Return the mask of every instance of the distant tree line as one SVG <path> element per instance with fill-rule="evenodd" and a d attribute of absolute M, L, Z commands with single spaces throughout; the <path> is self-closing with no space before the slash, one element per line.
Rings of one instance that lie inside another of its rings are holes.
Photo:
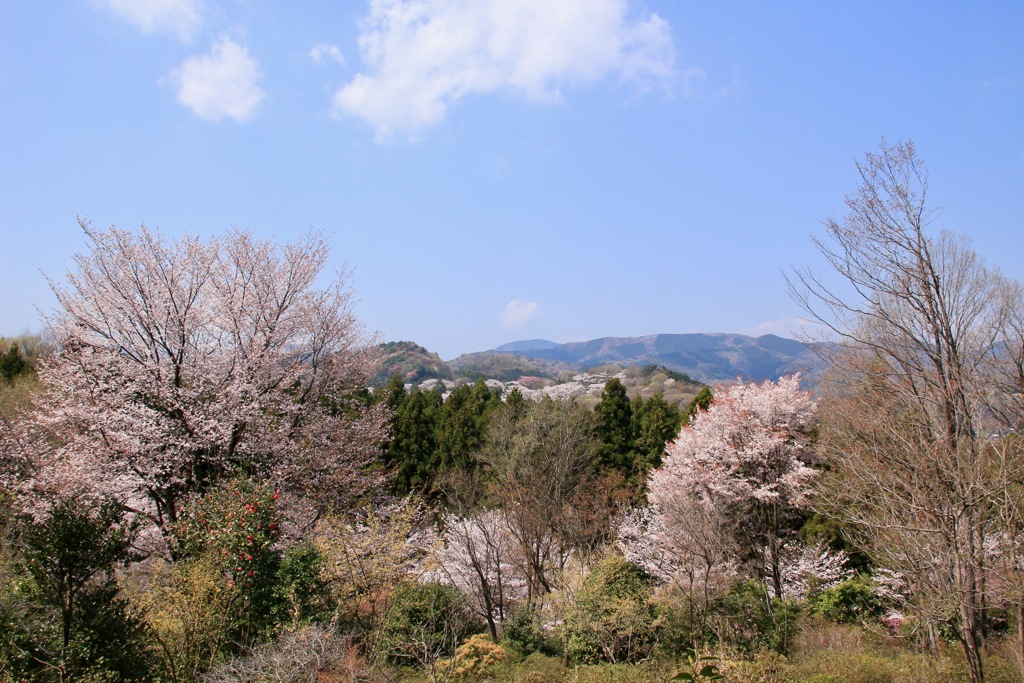
<path fill-rule="evenodd" d="M 426 392 L 414 386 L 407 392 L 402 377 L 395 375 L 385 386 L 374 391 L 375 400 L 391 410 L 390 437 L 384 444 L 382 459 L 388 472 L 391 492 L 397 495 L 419 493 L 428 495 L 443 494 L 439 484 L 450 471 L 465 474 L 481 471 L 486 475 L 486 465 L 479 457 L 492 424 L 506 414 L 519 415 L 528 410 L 527 401 L 515 388 L 503 399 L 500 389 L 488 387 L 483 379 L 458 386 L 445 396 L 442 385 Z M 618 378 L 606 382 L 599 404 L 582 420 L 585 434 L 592 450 L 591 465 L 599 475 L 612 474 L 619 479 L 619 486 L 639 495 L 646 472 L 660 464 L 667 443 L 677 435 L 684 418 L 697 405 L 707 405 L 711 391 L 705 387 L 687 411 L 681 411 L 658 393 L 645 400 L 639 395 L 629 400 L 626 388 Z"/>

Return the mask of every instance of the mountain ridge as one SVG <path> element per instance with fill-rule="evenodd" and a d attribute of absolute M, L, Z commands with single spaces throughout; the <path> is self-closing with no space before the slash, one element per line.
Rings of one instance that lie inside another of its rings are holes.
<path fill-rule="evenodd" d="M 799 341 L 768 334 L 755 337 L 734 333 L 664 333 L 632 337 L 602 337 L 585 341 L 558 344 L 549 348 L 529 348 L 529 343 L 513 342 L 498 348 L 519 348 L 515 355 L 531 359 L 565 364 L 577 371 L 604 365 L 661 365 L 707 382 L 733 381 L 738 377 L 749 380 L 760 381 L 798 372 L 815 373 L 820 369 L 821 363 L 813 348 Z M 456 371 L 466 354 L 448 362 Z M 497 350 L 483 353 L 505 353 Z M 481 354 L 470 354 L 478 359 Z"/>
<path fill-rule="evenodd" d="M 386 363 L 377 377 L 387 377 L 396 372 L 409 381 L 433 378 L 455 380 L 495 379 L 505 381 L 531 376 L 552 379 L 605 366 L 658 366 L 687 375 L 705 383 L 731 382 L 739 378 L 749 381 L 775 380 L 782 375 L 804 372 L 811 381 L 823 365 L 812 347 L 799 341 L 768 334 L 756 337 L 734 333 L 664 333 L 632 337 L 602 337 L 591 340 L 561 343 L 540 339 L 512 341 L 490 350 L 463 354 L 446 362 L 413 342 L 391 342 L 386 345 Z M 416 355 L 412 360 L 403 351 Z"/>

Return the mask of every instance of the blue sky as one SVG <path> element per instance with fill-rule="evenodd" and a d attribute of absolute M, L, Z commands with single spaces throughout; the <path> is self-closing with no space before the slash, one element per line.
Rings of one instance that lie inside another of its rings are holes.
<path fill-rule="evenodd" d="M 675 332 L 795 333 L 801 313 L 786 295 L 782 271 L 792 265 L 820 265 L 808 239 L 856 187 L 855 161 L 881 141 L 913 139 L 931 171 L 931 202 L 944 208 L 937 226 L 971 235 L 978 252 L 1012 276 L 1024 280 L 1024 39 L 1024 2 L 687 2 L 672 0 L 407 0 L 281 3 L 270 0 L 0 0 L 0 335 L 41 329 L 39 314 L 55 305 L 42 272 L 59 280 L 85 245 L 76 216 L 101 226 L 157 228 L 169 238 L 188 232 L 212 236 L 238 226 L 285 242 L 313 227 L 331 235 L 333 267 L 349 264 L 362 322 L 388 340 L 414 340 L 447 359 L 517 339 L 571 340 Z"/>

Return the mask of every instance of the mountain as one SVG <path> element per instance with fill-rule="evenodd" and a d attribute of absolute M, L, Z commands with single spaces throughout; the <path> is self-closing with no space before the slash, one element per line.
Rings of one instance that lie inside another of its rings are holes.
<path fill-rule="evenodd" d="M 370 381 L 370 386 L 382 386 L 394 375 L 398 374 L 406 384 L 417 384 L 429 379 L 444 379 L 451 380 L 455 377 L 450 367 L 436 354 L 410 341 L 386 342 L 376 347 L 380 355 L 381 366 Z"/>
<path fill-rule="evenodd" d="M 551 369 L 543 374 L 551 377 L 551 371 L 557 369 L 580 371 L 605 365 L 632 366 L 657 365 L 685 374 L 704 382 L 733 381 L 738 377 L 748 380 L 761 381 L 800 371 L 812 374 L 820 368 L 820 361 L 812 349 L 801 342 L 772 335 L 754 337 L 738 334 L 693 333 L 689 334 L 661 334 L 638 337 L 606 337 L 588 341 L 557 344 L 544 348 L 543 340 L 513 342 L 493 351 L 464 355 L 448 363 L 459 374 L 467 367 L 479 368 L 499 364 L 529 368 L 532 360 L 536 369 Z M 515 349 L 514 354 L 501 349 Z"/>
<path fill-rule="evenodd" d="M 532 339 L 512 342 L 502 345 L 492 350 L 493 352 L 504 353 L 519 353 L 525 351 L 548 350 L 559 346 L 559 343 L 541 339 Z"/>
<path fill-rule="evenodd" d="M 638 337 L 605 337 L 588 341 L 561 344 L 539 339 L 510 342 L 493 350 L 466 354 L 445 363 L 438 355 L 412 342 L 391 342 L 381 345 L 382 366 L 371 384 L 382 385 L 394 374 L 400 375 L 406 384 L 417 384 L 433 379 L 457 383 L 481 378 L 509 382 L 521 379 L 552 381 L 586 371 L 614 366 L 620 369 L 652 366 L 679 373 L 700 382 L 708 383 L 736 381 L 737 377 L 750 381 L 761 381 L 800 371 L 808 374 L 810 381 L 821 368 L 820 359 L 807 344 L 773 335 L 754 337 L 738 334 L 661 334 Z"/>

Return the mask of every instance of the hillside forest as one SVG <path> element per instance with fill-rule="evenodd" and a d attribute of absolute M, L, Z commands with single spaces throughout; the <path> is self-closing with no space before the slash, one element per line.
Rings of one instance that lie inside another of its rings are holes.
<path fill-rule="evenodd" d="M 986 264 L 962 235 L 932 232 L 926 169 L 910 142 L 881 146 L 858 164 L 861 183 L 815 243 L 829 270 L 794 269 L 786 279 L 792 296 L 826 332 L 819 341 L 820 373 L 706 385 L 662 366 L 605 369 L 599 392 L 581 397 L 531 393 L 527 387 L 553 384 L 498 360 L 501 376 L 486 377 L 478 357 L 467 382 L 414 343 L 376 345 L 355 316 L 346 272 L 320 287 L 329 244 L 319 232 L 284 246 L 237 229 L 212 240 L 81 224 L 88 246 L 54 290 L 60 307 L 46 321 L 46 333 L 0 339 L 0 681 L 367 681 L 818 681 L 1021 681 L 1024 673 L 1024 309 L 1022 286 Z"/>

